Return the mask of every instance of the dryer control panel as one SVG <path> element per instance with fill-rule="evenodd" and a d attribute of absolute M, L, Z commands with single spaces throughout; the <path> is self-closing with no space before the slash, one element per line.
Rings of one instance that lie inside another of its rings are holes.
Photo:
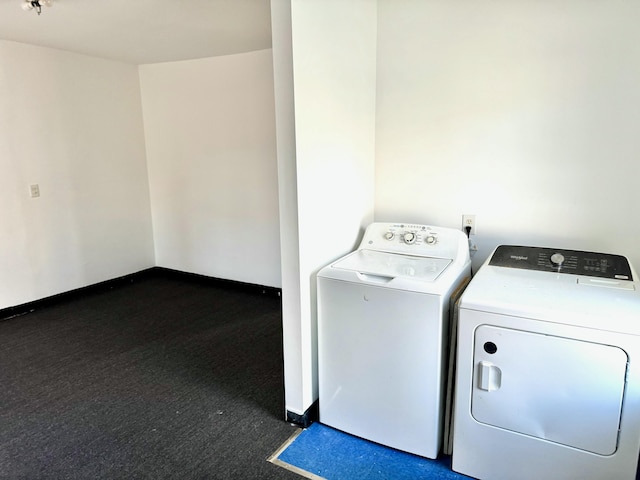
<path fill-rule="evenodd" d="M 618 255 L 583 251 L 524 246 L 502 245 L 497 248 L 488 264 L 495 266 L 581 275 L 614 279 L 619 280 L 634 280 L 630 264 L 626 257 Z"/>

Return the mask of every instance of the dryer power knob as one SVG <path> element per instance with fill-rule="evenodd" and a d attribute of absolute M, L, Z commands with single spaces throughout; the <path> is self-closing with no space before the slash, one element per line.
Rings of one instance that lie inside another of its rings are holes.
<path fill-rule="evenodd" d="M 552 265 L 559 267 L 562 265 L 565 260 L 565 258 L 562 254 L 558 253 L 554 253 L 550 258 Z"/>

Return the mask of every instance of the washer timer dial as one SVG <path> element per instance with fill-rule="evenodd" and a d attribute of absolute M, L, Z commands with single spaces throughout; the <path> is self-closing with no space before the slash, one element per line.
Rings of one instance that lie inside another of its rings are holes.
<path fill-rule="evenodd" d="M 413 232 L 407 232 L 403 234 L 403 238 L 404 242 L 408 244 L 412 244 L 415 243 L 416 239 L 416 234 Z"/>

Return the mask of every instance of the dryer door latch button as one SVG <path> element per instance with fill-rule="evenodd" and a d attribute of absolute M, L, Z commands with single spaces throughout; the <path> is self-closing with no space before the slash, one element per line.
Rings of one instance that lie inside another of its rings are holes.
<path fill-rule="evenodd" d="M 496 366 L 490 362 L 482 361 L 478 365 L 478 388 L 487 391 L 494 391 L 499 389 L 501 385 L 501 370 Z"/>

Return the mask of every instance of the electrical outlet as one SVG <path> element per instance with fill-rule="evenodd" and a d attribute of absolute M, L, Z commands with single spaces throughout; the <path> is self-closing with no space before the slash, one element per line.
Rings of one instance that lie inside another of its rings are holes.
<path fill-rule="evenodd" d="M 471 226 L 470 235 L 475 235 L 476 233 L 476 224 L 475 215 L 464 215 L 463 213 L 462 218 L 462 229 L 466 234 L 466 228 Z"/>
<path fill-rule="evenodd" d="M 33 198 L 39 197 L 40 195 L 39 185 L 37 184 L 32 184 L 29 186 L 30 196 Z"/>

